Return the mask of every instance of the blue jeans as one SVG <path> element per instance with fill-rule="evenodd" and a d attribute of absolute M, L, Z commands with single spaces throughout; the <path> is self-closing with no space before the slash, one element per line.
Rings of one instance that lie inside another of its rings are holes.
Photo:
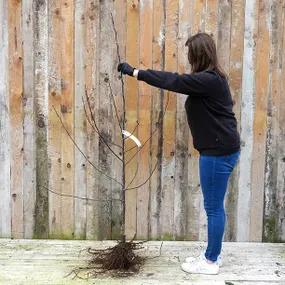
<path fill-rule="evenodd" d="M 229 155 L 217 156 L 200 155 L 199 162 L 200 180 L 204 201 L 204 207 L 207 215 L 208 225 L 208 245 L 204 256 L 209 260 L 216 261 L 221 251 L 226 218 L 224 207 L 224 199 L 227 188 L 229 178 L 239 158 L 240 152 L 239 151 Z"/>

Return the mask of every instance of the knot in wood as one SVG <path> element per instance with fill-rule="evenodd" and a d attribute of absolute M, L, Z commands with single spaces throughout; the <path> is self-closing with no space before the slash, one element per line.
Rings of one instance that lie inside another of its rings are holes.
<path fill-rule="evenodd" d="M 38 123 L 38 127 L 40 128 L 44 128 L 45 127 L 45 123 L 43 118 L 41 118 L 43 117 L 39 118 Z"/>
<path fill-rule="evenodd" d="M 61 112 L 63 113 L 67 113 L 67 109 L 66 105 L 61 105 Z"/>

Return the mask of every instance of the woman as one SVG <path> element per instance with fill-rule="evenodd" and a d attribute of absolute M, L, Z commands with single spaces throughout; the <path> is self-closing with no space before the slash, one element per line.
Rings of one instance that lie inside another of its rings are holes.
<path fill-rule="evenodd" d="M 182 74 L 146 69 L 148 70 L 139 70 L 132 67 L 127 63 L 122 63 L 118 65 L 118 72 L 132 76 L 153 86 L 171 91 L 188 95 L 185 105 L 188 123 L 192 134 L 194 147 L 199 151 L 199 168 L 200 180 L 204 201 L 204 207 L 206 211 L 208 224 L 208 243 L 206 251 L 201 254 L 198 258 L 189 257 L 182 265 L 183 270 L 190 273 L 213 274 L 218 274 L 221 261 L 219 257 L 221 250 L 224 231 L 225 221 L 224 199 L 229 178 L 238 160 L 240 153 L 240 140 L 237 128 L 237 122 L 232 109 L 233 103 L 226 75 L 222 69 L 218 62 L 215 43 L 211 36 L 205 33 L 198 33 L 187 40 L 186 45 L 188 48 L 188 59 L 191 66 L 191 74 Z"/>

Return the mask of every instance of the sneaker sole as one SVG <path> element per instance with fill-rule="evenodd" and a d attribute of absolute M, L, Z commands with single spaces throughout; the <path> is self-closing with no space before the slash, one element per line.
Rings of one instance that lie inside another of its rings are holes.
<path fill-rule="evenodd" d="M 187 263 L 191 263 L 195 261 L 196 260 L 198 260 L 196 259 L 200 257 L 194 258 L 196 257 L 190 257 L 189 259 L 189 257 L 185 259 L 186 264 Z M 223 264 L 222 261 L 217 261 L 217 264 L 220 266 L 218 267 L 222 267 Z"/>
<path fill-rule="evenodd" d="M 188 269 L 184 269 L 181 265 L 181 269 L 185 272 L 189 274 L 195 274 L 210 275 L 218 275 L 219 273 L 220 272 L 212 273 L 207 272 L 209 273 L 195 272 L 190 272 L 186 270 Z"/>

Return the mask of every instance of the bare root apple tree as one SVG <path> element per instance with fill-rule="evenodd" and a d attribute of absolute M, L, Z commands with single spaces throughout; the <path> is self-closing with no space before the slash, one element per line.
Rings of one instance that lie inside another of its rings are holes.
<path fill-rule="evenodd" d="M 161 126 L 167 107 L 169 98 L 166 99 L 164 110 L 159 113 L 156 126 L 150 133 L 149 137 L 145 138 L 143 142 L 135 136 L 140 125 L 138 120 L 132 130 L 126 130 L 127 117 L 126 98 L 124 79 L 122 75 L 117 76 L 120 83 L 120 91 L 118 95 L 114 93 L 110 80 L 107 74 L 104 81 L 108 88 L 108 94 L 112 108 L 112 113 L 115 117 L 116 123 L 120 132 L 120 143 L 115 142 L 100 129 L 93 106 L 92 99 L 96 94 L 89 93 L 85 88 L 85 93 L 82 99 L 86 120 L 92 130 L 98 137 L 100 144 L 104 145 L 108 152 L 121 163 L 121 178 L 119 179 L 113 175 L 105 172 L 100 165 L 97 165 L 89 159 L 88 155 L 82 150 L 66 127 L 60 115 L 59 111 L 53 108 L 62 126 L 73 143 L 75 147 L 82 155 L 94 170 L 103 177 L 120 186 L 120 198 L 118 199 L 121 207 L 120 218 L 120 239 L 115 246 L 105 249 L 93 249 L 89 248 L 88 251 L 92 256 L 88 266 L 74 269 L 71 273 L 79 277 L 79 273 L 86 270 L 93 276 L 97 274 L 112 271 L 119 275 L 137 272 L 145 259 L 134 252 L 136 250 L 142 248 L 142 242 L 135 242 L 136 233 L 130 241 L 126 241 L 126 192 L 137 190 L 149 182 L 158 165 L 158 159 L 150 171 L 148 177 L 146 177 L 136 185 L 132 186 L 137 177 L 139 170 L 139 162 L 131 174 L 128 168 L 133 160 L 138 158 L 142 149 L 146 147 L 148 143 L 156 133 Z M 112 22 L 116 48 L 117 63 L 122 62 L 117 32 L 114 21 L 114 16 L 110 14 Z M 86 197 L 70 196 L 76 199 L 81 199 L 89 201 L 98 201 L 101 203 L 107 203 L 112 206 L 113 199 L 102 200 Z M 50 189 L 47 189 L 55 194 L 59 194 Z M 131 141 L 133 144 L 127 143 L 127 140 Z M 128 180 L 126 176 L 128 172 Z M 132 94 L 127 95 L 132 97 Z"/>

